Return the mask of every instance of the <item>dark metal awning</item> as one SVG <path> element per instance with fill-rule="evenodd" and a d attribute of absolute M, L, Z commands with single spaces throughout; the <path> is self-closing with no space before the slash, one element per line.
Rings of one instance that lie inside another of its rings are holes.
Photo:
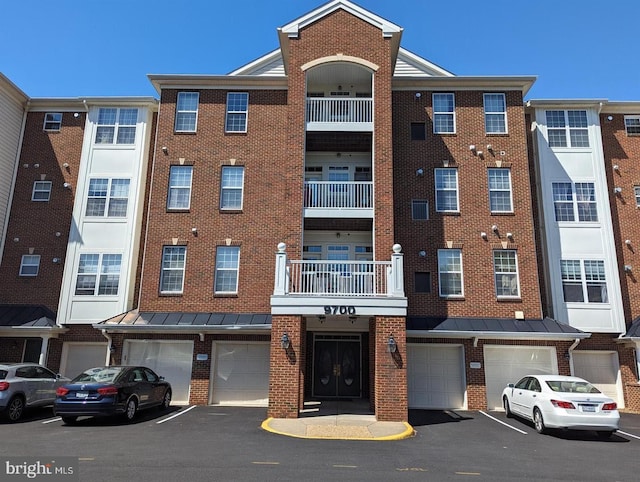
<path fill-rule="evenodd" d="M 627 331 L 620 339 L 624 339 L 636 341 L 640 341 L 640 317 L 637 317 L 632 323 L 629 327 Z"/>
<path fill-rule="evenodd" d="M 578 338 L 587 338 L 592 335 L 547 317 L 543 319 L 529 319 L 525 320 L 504 318 L 473 318 L 453 317 L 449 318 L 427 317 L 407 317 L 407 337 L 416 336 L 425 336 L 447 338 L 521 339 L 541 339 L 572 340 Z"/>
<path fill-rule="evenodd" d="M 46 307 L 41 305 L 16 305 L 2 304 L 0 307 L 0 335 L 4 336 L 23 337 L 56 336 L 60 333 L 64 333 L 68 329 L 58 326 L 55 322 L 56 314 Z"/>
<path fill-rule="evenodd" d="M 94 328 L 112 332 L 118 332 L 195 333 L 241 331 L 268 332 L 271 328 L 271 314 L 265 313 L 219 313 L 197 312 L 140 312 L 135 309 L 93 325 Z"/>

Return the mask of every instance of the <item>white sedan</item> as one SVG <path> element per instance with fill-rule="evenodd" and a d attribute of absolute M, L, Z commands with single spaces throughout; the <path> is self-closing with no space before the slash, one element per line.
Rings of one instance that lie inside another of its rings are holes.
<path fill-rule="evenodd" d="M 510 383 L 503 391 L 503 407 L 508 418 L 516 415 L 533 421 L 537 433 L 544 433 L 549 429 L 589 430 L 597 432 L 599 437 L 605 439 L 610 437 L 618 428 L 620 418 L 616 402 L 603 394 L 589 382 L 578 377 L 554 375 L 529 375 L 524 377 L 515 384 Z"/>

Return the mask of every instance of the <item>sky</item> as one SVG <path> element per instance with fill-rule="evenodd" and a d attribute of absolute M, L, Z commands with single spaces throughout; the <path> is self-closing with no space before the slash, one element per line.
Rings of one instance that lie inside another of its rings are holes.
<path fill-rule="evenodd" d="M 327 2 L 320 0 L 56 0 L 3 0 L 0 9 L 0 71 L 30 97 L 133 96 L 158 96 L 146 74 L 226 74 L 278 48 L 277 29 Z M 401 46 L 459 76 L 536 76 L 537 80 L 525 99 L 607 99 L 613 101 L 640 101 L 640 60 L 637 38 L 640 0 L 356 0 L 356 4 L 403 28 Z"/>

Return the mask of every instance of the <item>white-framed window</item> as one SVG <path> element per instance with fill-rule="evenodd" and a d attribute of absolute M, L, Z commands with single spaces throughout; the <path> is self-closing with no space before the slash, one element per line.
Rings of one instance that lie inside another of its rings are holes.
<path fill-rule="evenodd" d="M 626 134 L 629 135 L 640 135 L 640 115 L 626 115 L 624 118 Z"/>
<path fill-rule="evenodd" d="M 184 210 L 190 208 L 190 203 L 192 183 L 192 178 L 193 166 L 171 166 L 170 169 L 169 184 L 167 200 L 167 209 L 172 210 Z"/>
<path fill-rule="evenodd" d="M 44 123 L 43 128 L 44 131 L 60 131 L 62 122 L 62 113 L 45 113 Z"/>
<path fill-rule="evenodd" d="M 548 110 L 546 114 L 547 131 L 549 147 L 589 147 L 589 141 L 587 115 L 586 110 Z"/>
<path fill-rule="evenodd" d="M 517 261 L 517 254 L 515 250 L 493 250 L 493 258 L 495 282 L 496 294 L 498 298 L 511 297 L 520 297 L 519 286 L 519 279 Z"/>
<path fill-rule="evenodd" d="M 132 145 L 135 143 L 136 131 L 136 126 L 138 115 L 138 108 L 99 108 L 95 144 L 102 144 Z"/>
<path fill-rule="evenodd" d="M 502 93 L 486 93 L 483 96 L 484 106 L 485 130 L 487 134 L 502 134 L 507 133 L 507 119 L 505 95 Z"/>
<path fill-rule="evenodd" d="M 413 199 L 412 202 L 412 220 L 428 220 L 429 218 L 428 201 L 423 199 Z"/>
<path fill-rule="evenodd" d="M 119 179 L 95 178 L 90 180 L 88 194 L 85 216 L 90 217 L 126 217 L 127 213 L 130 179 Z"/>
<path fill-rule="evenodd" d="M 433 125 L 433 132 L 437 134 L 442 134 L 443 133 L 450 134 L 455 133 L 455 98 L 453 93 L 434 93 L 432 97 L 433 103 L 433 112 L 434 116 Z"/>
<path fill-rule="evenodd" d="M 225 132 L 247 132 L 248 100 L 248 93 L 236 92 L 229 92 L 227 95 L 227 107 L 225 125 Z"/>
<path fill-rule="evenodd" d="M 85 253 L 80 256 L 76 280 L 75 295 L 90 296 L 116 296 L 118 293 L 122 255 L 120 254 L 107 254 Z"/>
<path fill-rule="evenodd" d="M 458 178 L 458 172 L 456 168 L 435 168 L 435 187 L 436 209 L 437 212 L 459 212 Z"/>
<path fill-rule="evenodd" d="M 160 293 L 170 293 L 174 294 L 183 293 L 184 285 L 184 278 L 186 263 L 186 246 L 164 246 L 163 251 L 160 286 Z"/>
<path fill-rule="evenodd" d="M 579 303 L 608 303 L 608 297 L 604 263 L 604 260 L 561 260 L 560 263 L 564 301 L 568 303 L 572 302 Z"/>
<path fill-rule="evenodd" d="M 242 209 L 243 201 L 244 166 L 223 166 L 222 170 L 221 181 L 220 208 L 223 210 L 238 210 Z"/>
<path fill-rule="evenodd" d="M 238 292 L 238 282 L 239 260 L 240 248 L 236 246 L 218 246 L 216 252 L 215 276 L 214 289 L 215 293 L 220 294 L 224 294 L 228 293 L 232 294 Z"/>
<path fill-rule="evenodd" d="M 23 277 L 34 277 L 38 275 L 39 269 L 40 259 L 40 255 L 23 255 L 21 259 L 21 263 L 20 268 L 19 275 Z"/>
<path fill-rule="evenodd" d="M 640 186 L 634 186 L 634 193 L 637 207 L 640 208 Z"/>
<path fill-rule="evenodd" d="M 574 184 L 570 182 L 554 182 L 552 185 L 555 216 L 557 222 L 575 222 L 577 218 L 577 222 L 598 222 L 597 204 L 595 196 L 595 187 L 594 183 L 588 182 L 578 182 Z"/>
<path fill-rule="evenodd" d="M 439 249 L 438 254 L 439 293 L 440 297 L 463 297 L 463 281 L 462 258 L 461 249 Z"/>
<path fill-rule="evenodd" d="M 506 213 L 513 212 L 512 191 L 510 169 L 508 168 L 488 168 L 488 175 L 489 199 L 490 211 L 493 213 Z"/>
<path fill-rule="evenodd" d="M 52 181 L 35 181 L 33 185 L 32 196 L 31 200 L 39 202 L 46 202 L 50 200 L 50 196 L 52 187 Z"/>
<path fill-rule="evenodd" d="M 196 132 L 199 101 L 199 92 L 178 92 L 175 125 L 175 132 Z"/>

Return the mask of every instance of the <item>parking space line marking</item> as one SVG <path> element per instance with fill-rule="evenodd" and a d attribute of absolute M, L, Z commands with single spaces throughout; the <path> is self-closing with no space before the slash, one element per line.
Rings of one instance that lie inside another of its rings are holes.
<path fill-rule="evenodd" d="M 81 461 L 94 461 L 95 459 L 95 457 L 79 457 L 78 460 Z"/>
<path fill-rule="evenodd" d="M 625 435 L 626 436 L 634 438 L 640 440 L 640 437 L 635 435 L 618 430 L 616 433 Z"/>
<path fill-rule="evenodd" d="M 480 476 L 481 474 L 482 473 L 468 472 L 455 472 L 456 475 L 463 475 L 476 476 Z"/>
<path fill-rule="evenodd" d="M 253 464 L 260 465 L 280 465 L 280 463 L 278 462 L 261 462 L 255 461 L 251 463 Z"/>
<path fill-rule="evenodd" d="M 197 406 L 193 405 L 170 416 L 166 418 L 156 422 L 156 424 L 160 424 L 170 420 L 184 414 L 193 409 Z"/>
<path fill-rule="evenodd" d="M 358 468 L 358 466 L 352 465 L 346 465 L 334 464 L 333 467 L 336 468 Z"/>
<path fill-rule="evenodd" d="M 46 424 L 51 423 L 62 420 L 61 417 L 56 417 L 56 418 L 48 420 L 43 421 L 42 424 Z"/>
<path fill-rule="evenodd" d="M 493 417 L 481 410 L 478 412 L 493 420 L 505 426 L 522 434 L 526 434 L 528 433 L 524 431 L 517 428 L 498 419 L 494 417 Z"/>

